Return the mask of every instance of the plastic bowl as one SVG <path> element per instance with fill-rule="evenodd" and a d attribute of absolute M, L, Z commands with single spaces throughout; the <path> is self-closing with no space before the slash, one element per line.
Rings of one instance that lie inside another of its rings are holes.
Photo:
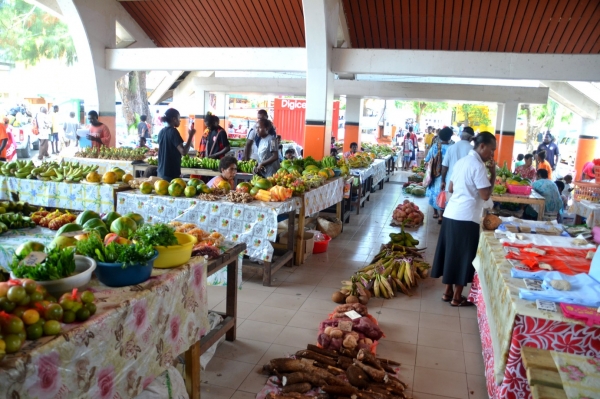
<path fill-rule="evenodd" d="M 189 234 L 175 232 L 174 233 L 178 240 L 179 245 L 167 246 L 158 246 L 154 247 L 158 252 L 158 257 L 154 263 L 154 267 L 159 268 L 171 268 L 180 266 L 188 262 L 191 257 L 193 247 L 197 241 L 196 237 Z"/>
<path fill-rule="evenodd" d="M 334 177 L 339 177 L 341 174 L 341 170 L 336 168 L 332 170 L 334 171 Z"/>
<path fill-rule="evenodd" d="M 45 288 L 50 294 L 60 294 L 71 291 L 74 288 L 78 288 L 84 286 L 90 281 L 93 271 L 96 269 L 97 265 L 94 259 L 79 255 L 75 255 L 75 264 L 76 266 L 74 275 L 62 279 L 47 281 L 36 281 L 36 283 Z M 11 278 L 18 278 L 10 272 Z"/>
<path fill-rule="evenodd" d="M 114 287 L 119 287 L 139 284 L 149 279 L 151 275 L 154 262 L 158 256 L 158 252 L 155 250 L 154 256 L 144 264 L 131 265 L 124 268 L 122 263 L 111 263 L 97 262 L 97 267 L 95 272 L 97 277 L 100 282 L 107 286 Z"/>

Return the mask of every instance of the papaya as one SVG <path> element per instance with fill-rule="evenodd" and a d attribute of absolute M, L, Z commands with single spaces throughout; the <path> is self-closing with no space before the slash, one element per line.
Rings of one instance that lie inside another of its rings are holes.
<path fill-rule="evenodd" d="M 110 231 L 124 238 L 129 238 L 137 230 L 137 226 L 135 221 L 128 217 L 121 217 L 112 222 L 110 227 Z"/>
<path fill-rule="evenodd" d="M 108 212 L 102 219 L 106 226 L 110 226 L 114 220 L 115 220 L 122 216 L 119 213 L 115 212 Z"/>
<path fill-rule="evenodd" d="M 59 236 L 65 233 L 68 233 L 80 231 L 84 230 L 84 227 L 76 223 L 68 223 L 63 226 L 56 232 L 55 237 Z"/>
<path fill-rule="evenodd" d="M 107 228 L 106 227 L 106 225 L 102 220 L 98 219 L 90 219 L 83 225 L 83 229 L 92 229 L 99 226 Z"/>
<path fill-rule="evenodd" d="M 100 219 L 100 215 L 94 211 L 86 210 L 79 214 L 75 221 L 78 224 L 83 226 L 86 222 L 92 219 Z"/>
<path fill-rule="evenodd" d="M 260 189 L 266 190 L 270 190 L 272 187 L 273 186 L 271 182 L 268 180 L 264 178 L 260 178 L 262 179 L 259 179 L 255 182 L 254 187 L 258 187 Z"/>
<path fill-rule="evenodd" d="M 140 228 L 144 223 L 144 219 L 142 215 L 135 213 L 128 213 L 125 215 L 124 216 L 129 218 L 135 221 L 137 228 Z"/>

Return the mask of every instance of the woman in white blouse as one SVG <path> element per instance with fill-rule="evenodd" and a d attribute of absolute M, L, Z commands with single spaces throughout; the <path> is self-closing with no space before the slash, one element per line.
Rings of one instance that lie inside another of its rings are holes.
<path fill-rule="evenodd" d="M 449 191 L 452 195 L 446 207 L 435 255 L 431 274 L 433 278 L 443 277 L 442 281 L 445 285 L 445 291 L 441 299 L 454 307 L 473 306 L 462 294 L 464 286 L 472 282 L 475 271 L 472 263 L 476 255 L 479 240 L 480 228 L 480 223 L 485 202 L 490 198 L 495 180 L 495 163 L 492 158 L 496 147 L 495 136 L 488 132 L 481 132 L 474 140 L 474 149 L 456 163 L 453 169 L 453 174 L 450 178 Z M 484 164 L 489 161 L 488 167 Z M 487 176 L 488 170 L 491 175 Z"/>

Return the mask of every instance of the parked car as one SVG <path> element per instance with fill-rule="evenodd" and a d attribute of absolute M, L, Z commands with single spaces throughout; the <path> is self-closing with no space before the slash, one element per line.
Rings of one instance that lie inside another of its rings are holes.
<path fill-rule="evenodd" d="M 13 135 L 17 149 L 17 155 L 19 159 L 30 158 L 30 150 L 39 150 L 39 137 L 32 134 L 32 127 L 31 123 L 26 125 L 18 126 L 11 126 Z"/>

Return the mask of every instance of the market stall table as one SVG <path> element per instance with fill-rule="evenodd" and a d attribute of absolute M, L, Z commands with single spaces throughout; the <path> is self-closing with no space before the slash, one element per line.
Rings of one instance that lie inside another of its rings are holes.
<path fill-rule="evenodd" d="M 551 351 L 528 347 L 521 347 L 521 355 L 526 372 L 533 399 L 568 399 L 563 386 L 562 381 Z M 579 363 L 584 363 L 586 359 L 584 356 L 570 355 L 575 356 Z"/>
<path fill-rule="evenodd" d="M 182 175 L 189 175 L 212 176 L 219 176 L 220 172 L 208 169 L 190 168 L 181 168 Z M 254 174 L 238 172 L 235 178 L 235 184 L 242 181 L 250 181 Z M 137 172 L 144 172 L 148 166 L 153 166 L 148 164 L 143 163 L 133 164 L 134 177 Z"/>
<path fill-rule="evenodd" d="M 560 312 L 539 311 L 534 302 L 519 299 L 519 290 L 526 287 L 522 279 L 511 278 L 511 264 L 506 260 L 502 245 L 492 232 L 481 233 L 476 259 L 473 263 L 477 272 L 468 298 L 477 305 L 477 313 L 489 396 L 494 399 L 507 398 L 527 398 L 530 393 L 525 370 L 521 356 L 521 347 L 528 346 L 566 353 L 600 357 L 600 327 L 596 326 L 590 327 L 579 321 L 566 317 Z M 570 238 L 551 237 L 562 242 L 569 247 Z"/>
<path fill-rule="evenodd" d="M 344 198 L 344 178 L 338 177 L 328 181 L 323 185 L 306 192 L 297 198 L 299 202 L 299 207 L 298 211 L 299 217 L 298 235 L 295 256 L 296 264 L 299 265 L 304 263 L 305 256 L 303 235 L 305 224 L 305 218 L 311 215 L 326 209 L 336 204 L 336 217 L 342 221 L 342 210 Z"/>
<path fill-rule="evenodd" d="M 523 204 L 533 205 L 539 207 L 538 214 L 538 220 L 543 220 L 544 213 L 545 207 L 545 200 L 543 196 L 534 191 L 532 191 L 530 196 L 517 195 L 508 193 L 504 194 L 492 194 L 491 199 L 494 202 L 505 202 Z"/>
<path fill-rule="evenodd" d="M 245 254 L 252 258 L 256 259 L 256 263 L 250 265 L 264 270 L 263 277 L 263 282 L 266 286 L 271 284 L 271 275 L 284 265 L 293 263 L 294 227 L 294 216 L 299 206 L 299 202 L 293 199 L 283 202 L 268 202 L 254 201 L 250 203 L 234 203 L 223 200 L 215 201 L 203 201 L 198 198 L 191 198 L 141 194 L 138 190 L 118 193 L 117 204 L 117 211 L 122 214 L 132 212 L 141 214 L 146 217 L 146 222 L 160 222 L 167 223 L 175 220 L 186 223 L 193 223 L 203 230 L 211 232 L 219 232 L 228 240 L 238 243 L 244 242 L 247 246 Z M 277 216 L 287 214 L 289 218 L 288 229 L 288 242 L 286 250 L 276 252 L 271 244 L 277 238 Z M 262 261 L 264 266 L 257 262 Z"/>
<path fill-rule="evenodd" d="M 64 157 L 61 159 L 65 162 L 78 162 L 81 166 L 98 165 L 97 173 L 102 175 L 106 172 L 111 170 L 116 167 L 123 169 L 127 173 L 133 174 L 133 168 L 132 161 L 116 160 L 100 159 L 92 158 L 70 157 Z"/>
<path fill-rule="evenodd" d="M 582 217 L 586 218 L 586 225 L 591 228 L 595 226 L 600 226 L 600 203 L 596 203 L 585 200 L 579 201 L 574 201 L 569 210 L 570 213 L 575 213 L 576 215 L 575 224 L 578 225 L 582 223 Z"/>
<path fill-rule="evenodd" d="M 382 191 L 386 175 L 387 168 L 386 161 L 381 159 L 375 159 L 372 164 L 373 172 L 373 179 L 372 183 L 371 192 L 375 192 L 375 186 L 379 184 L 379 189 Z"/>
<path fill-rule="evenodd" d="M 77 211 L 90 210 L 100 213 L 107 213 L 115 210 L 116 193 L 125 190 L 129 190 L 129 186 L 123 185 L 73 183 L 20 179 L 13 177 L 0 176 L 0 200 L 12 200 L 11 192 L 17 193 L 20 200 L 36 206 L 65 209 Z"/>
<path fill-rule="evenodd" d="M 193 258 L 185 265 L 172 269 L 154 269 L 149 280 L 138 285 L 115 288 L 106 287 L 93 278 L 87 286 L 95 292 L 97 313 L 84 323 L 65 324 L 61 335 L 44 337 L 34 341 L 28 341 L 20 351 L 5 358 L 0 364 L 0 391 L 11 397 L 40 399 L 53 398 L 135 398 L 150 382 L 164 371 L 180 354 L 186 352 L 186 385 L 191 398 L 200 398 L 200 377 L 199 354 L 209 341 L 226 334 L 228 340 L 235 340 L 236 284 L 232 284 L 228 291 L 226 319 L 217 331 L 209 331 L 206 279 L 208 275 L 225 266 L 235 283 L 238 254 L 246 249 L 243 243 L 231 248 L 220 258 L 206 262 L 200 257 Z"/>

